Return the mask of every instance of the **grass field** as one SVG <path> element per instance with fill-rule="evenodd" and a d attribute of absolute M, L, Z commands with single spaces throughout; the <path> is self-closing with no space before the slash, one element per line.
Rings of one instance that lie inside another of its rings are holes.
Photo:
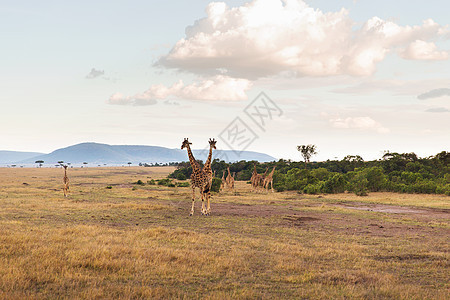
<path fill-rule="evenodd" d="M 0 169 L 0 299 L 78 298 L 87 299 L 187 298 L 192 299 L 288 299 L 448 299 L 450 290 L 449 248 L 450 226 L 450 196 L 373 193 L 366 198 L 348 194 L 306 196 L 294 192 L 272 193 L 252 193 L 246 182 L 237 182 L 236 193 L 228 192 L 213 195 L 211 203 L 212 215 L 207 217 L 200 215 L 200 201 L 196 201 L 195 214 L 190 218 L 191 188 L 132 184 L 139 179 L 143 181 L 164 177 L 174 169 L 170 167 L 69 168 L 71 194 L 67 199 L 63 197 L 62 184 L 63 168 Z"/>

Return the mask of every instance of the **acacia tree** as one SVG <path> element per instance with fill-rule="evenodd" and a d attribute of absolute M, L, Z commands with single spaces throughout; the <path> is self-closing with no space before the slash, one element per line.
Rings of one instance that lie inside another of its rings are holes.
<path fill-rule="evenodd" d="M 317 154 L 317 149 L 316 145 L 310 144 L 308 145 L 303 145 L 297 146 L 297 149 L 301 154 L 305 162 L 305 169 L 307 165 L 307 164 L 310 160 L 310 159 L 313 155 Z"/>
<path fill-rule="evenodd" d="M 40 166 L 38 167 L 42 167 L 42 166 L 44 162 L 43 160 L 38 160 L 34 162 Z"/>

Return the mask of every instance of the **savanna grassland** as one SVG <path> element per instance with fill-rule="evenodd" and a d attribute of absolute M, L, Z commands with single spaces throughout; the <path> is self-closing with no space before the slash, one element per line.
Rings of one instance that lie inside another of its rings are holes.
<path fill-rule="evenodd" d="M 352 194 L 304 195 L 293 191 L 276 193 L 252 193 L 249 183 L 237 182 L 236 190 L 213 195 L 211 203 L 212 215 L 200 216 L 200 201 L 196 202 L 195 215 L 189 218 L 192 190 L 188 187 L 170 187 L 136 183 L 164 177 L 175 169 L 171 167 L 68 168 L 71 194 L 67 199 L 63 197 L 62 184 L 63 170 L 58 168 L 0 168 L 0 299 L 27 299 L 64 298 L 93 299 L 181 298 L 224 299 L 234 298 L 283 299 L 291 298 L 312 299 L 448 299 L 450 290 L 449 247 L 450 225 L 450 196 L 383 193 L 371 193 L 366 197 L 359 197 Z"/>

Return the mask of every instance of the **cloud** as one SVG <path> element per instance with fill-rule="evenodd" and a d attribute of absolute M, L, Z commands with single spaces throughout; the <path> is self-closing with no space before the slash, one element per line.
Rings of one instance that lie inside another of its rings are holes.
<path fill-rule="evenodd" d="M 416 95 L 420 93 L 425 89 L 431 89 L 434 87 L 441 85 L 447 85 L 450 81 L 447 79 L 435 79 L 413 80 L 388 79 L 382 80 L 376 80 L 372 78 L 367 78 L 362 82 L 358 84 L 345 87 L 341 87 L 333 89 L 332 92 L 338 93 L 359 94 L 365 94 L 379 92 L 390 92 L 395 95 Z"/>
<path fill-rule="evenodd" d="M 435 108 L 431 108 L 426 110 L 426 112 L 440 113 L 445 112 L 450 112 L 450 110 L 446 108 L 442 107 L 439 107 Z"/>
<path fill-rule="evenodd" d="M 170 87 L 161 84 L 153 85 L 147 90 L 142 93 L 131 96 L 125 96 L 120 93 L 116 93 L 111 96 L 108 101 L 109 104 L 126 105 L 149 105 L 156 104 L 158 100 L 162 100 L 171 97 L 182 99 L 213 101 L 232 101 L 247 100 L 246 91 L 252 86 L 251 82 L 245 79 L 237 79 L 221 75 L 217 75 L 209 79 L 205 79 L 201 81 L 186 85 L 181 80 Z"/>
<path fill-rule="evenodd" d="M 335 118 L 329 119 L 330 124 L 335 128 L 348 129 L 352 128 L 356 129 L 367 130 L 373 130 L 379 133 L 389 133 L 390 131 L 389 129 L 384 127 L 378 122 L 369 117 L 348 117 L 346 118 Z"/>
<path fill-rule="evenodd" d="M 104 75 L 104 70 L 97 70 L 94 68 L 92 68 L 90 72 L 85 78 L 88 79 L 93 79 L 100 76 Z"/>
<path fill-rule="evenodd" d="M 407 48 L 400 52 L 400 56 L 406 59 L 417 60 L 446 60 L 448 57 L 448 51 L 438 51 L 436 45 L 432 42 L 427 42 L 420 40 L 416 40 L 410 44 Z"/>
<path fill-rule="evenodd" d="M 450 89 L 448 88 L 440 88 L 438 89 L 434 89 L 422 94 L 418 95 L 417 98 L 421 100 L 425 100 L 427 99 L 440 97 L 445 96 L 450 96 Z"/>
<path fill-rule="evenodd" d="M 206 7 L 207 17 L 196 21 L 193 25 L 186 28 L 186 37 L 178 41 L 168 54 L 160 58 L 155 65 L 187 71 L 203 75 L 226 74 L 233 77 L 253 79 L 275 75 L 285 72 L 295 76 L 325 76 L 345 74 L 357 76 L 371 75 L 375 72 L 377 63 L 383 60 L 389 52 L 396 52 L 407 59 L 447 59 L 447 53 L 439 50 L 429 40 L 447 36 L 448 30 L 430 19 L 426 20 L 419 26 L 401 26 L 393 22 L 374 17 L 368 20 L 361 26 L 355 29 L 355 22 L 351 20 L 346 9 L 335 12 L 324 12 L 310 7 L 302 0 L 255 0 L 242 6 L 230 8 L 223 2 L 213 2 Z"/>

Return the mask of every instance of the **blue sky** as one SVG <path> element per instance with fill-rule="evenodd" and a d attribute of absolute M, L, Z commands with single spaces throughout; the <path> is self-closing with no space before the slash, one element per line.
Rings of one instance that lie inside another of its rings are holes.
<path fill-rule="evenodd" d="M 159 145 L 178 149 L 184 137 L 189 137 L 195 148 L 204 148 L 209 137 L 222 137 L 217 144 L 218 148 L 241 150 L 242 145 L 227 143 L 225 134 L 236 117 L 248 126 L 257 138 L 245 149 L 264 152 L 279 158 L 300 159 L 295 145 L 315 143 L 319 149 L 318 160 L 341 158 L 348 154 L 357 154 L 366 159 L 381 158 L 382 151 L 415 152 L 422 157 L 450 149 L 450 31 L 448 17 L 449 1 L 311 1 L 289 0 L 226 1 L 222 4 L 209 1 L 181 1 L 38 1 L 0 1 L 0 78 L 1 82 L 0 105 L 0 149 L 49 152 L 57 148 L 88 141 L 116 144 Z M 264 92 L 281 111 L 259 127 L 244 111 L 260 93 Z"/>

